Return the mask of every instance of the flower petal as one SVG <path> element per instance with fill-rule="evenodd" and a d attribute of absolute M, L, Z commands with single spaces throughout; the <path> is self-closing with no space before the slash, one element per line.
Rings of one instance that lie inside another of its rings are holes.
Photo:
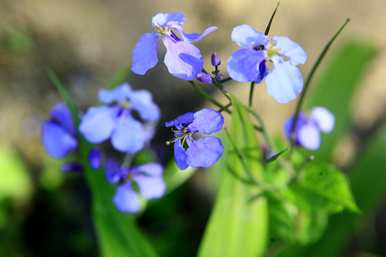
<path fill-rule="evenodd" d="M 163 41 L 166 48 L 166 54 L 164 60 L 164 62 L 168 69 L 169 73 L 178 78 L 185 80 L 194 80 L 199 72 L 201 72 L 204 63 L 203 58 L 198 48 L 188 42 L 182 41 L 175 42 L 169 37 L 163 37 Z"/>
<path fill-rule="evenodd" d="M 101 89 L 99 92 L 99 99 L 102 103 L 109 104 L 114 102 L 118 102 L 126 100 L 131 95 L 132 91 L 130 86 L 127 82 L 123 84 L 114 88 L 110 90 L 106 89 Z"/>
<path fill-rule="evenodd" d="M 220 139 L 216 137 L 205 137 L 200 139 L 192 141 L 187 149 L 186 153 L 188 157 L 187 161 L 190 166 L 194 168 L 207 168 L 211 166 L 220 158 L 224 151 L 224 148 L 222 144 Z"/>
<path fill-rule="evenodd" d="M 88 157 L 88 161 L 92 169 L 98 169 L 100 167 L 101 163 L 101 153 L 98 148 L 93 147 L 89 152 Z"/>
<path fill-rule="evenodd" d="M 101 106 L 99 107 L 91 107 L 82 118 L 79 129 L 83 136 L 91 143 L 97 144 L 102 142 L 109 138 L 115 126 L 115 109 L 105 106 Z"/>
<path fill-rule="evenodd" d="M 299 144 L 298 140 L 297 135 L 300 129 L 308 120 L 308 119 L 303 112 L 300 112 L 297 119 L 296 131 L 294 134 L 296 142 L 296 144 Z M 293 125 L 294 119 L 294 117 L 289 117 L 284 124 L 284 128 L 283 126 L 285 136 L 289 141 L 291 138 L 291 130 Z"/>
<path fill-rule="evenodd" d="M 288 57 L 291 64 L 294 65 L 303 64 L 306 62 L 307 58 L 307 54 L 300 45 L 290 39 L 286 37 L 278 36 L 274 36 L 273 39 L 274 42 L 276 47 L 279 48 L 279 53 Z"/>
<path fill-rule="evenodd" d="M 205 108 L 201 110 L 194 113 L 194 120 L 189 126 L 190 131 L 196 132 L 200 132 L 206 134 L 211 134 L 217 132 L 221 130 L 224 124 L 224 119 L 221 113 L 209 108 Z"/>
<path fill-rule="evenodd" d="M 133 50 L 132 55 L 132 65 L 131 70 L 135 73 L 140 75 L 144 75 L 148 70 L 152 68 L 158 63 L 157 48 L 158 41 L 159 35 L 154 33 L 144 33 L 136 44 Z"/>
<path fill-rule="evenodd" d="M 187 155 L 181 144 L 180 140 L 177 140 L 174 145 L 174 156 L 176 163 L 177 166 L 182 170 L 186 169 L 189 166 L 187 162 Z"/>
<path fill-rule="evenodd" d="M 50 115 L 52 120 L 54 121 L 64 128 L 69 133 L 73 135 L 75 135 L 75 129 L 71 113 L 69 109 L 65 103 L 61 102 L 55 105 L 52 109 Z"/>
<path fill-rule="evenodd" d="M 106 178 L 109 183 L 114 184 L 118 183 L 126 178 L 128 174 L 128 170 L 126 169 L 122 169 L 118 162 L 110 158 L 106 160 L 105 167 L 105 174 Z"/>
<path fill-rule="evenodd" d="M 229 74 L 231 78 L 237 81 L 242 82 L 254 82 L 259 83 L 263 77 L 260 73 L 260 65 L 264 60 L 265 56 L 263 51 L 257 51 L 252 49 L 244 48 L 236 51 L 232 55 L 228 61 L 227 68 Z"/>
<path fill-rule="evenodd" d="M 297 135 L 297 138 L 299 142 L 303 147 L 311 150 L 315 150 L 319 148 L 320 144 L 320 132 L 317 126 L 311 122 L 308 122 L 308 123 L 302 126 L 301 127 Z"/>
<path fill-rule="evenodd" d="M 326 133 L 330 133 L 333 130 L 335 121 L 334 115 L 325 108 L 323 107 L 316 107 L 312 109 L 311 115 L 311 119 L 315 121 L 318 125 L 320 130 Z"/>
<path fill-rule="evenodd" d="M 63 158 L 70 152 L 76 149 L 78 145 L 77 140 L 70 134 L 64 129 L 56 123 L 49 121 L 45 121 L 42 126 L 42 138 L 43 144 L 48 154 L 54 158 L 59 159 Z"/>
<path fill-rule="evenodd" d="M 231 37 L 232 41 L 239 45 L 241 47 L 245 47 L 252 48 L 256 46 L 265 45 L 268 41 L 268 37 L 262 32 L 258 32 L 253 28 L 248 25 L 244 24 L 242 25 L 236 26 L 232 31 Z"/>
<path fill-rule="evenodd" d="M 178 129 L 180 129 L 185 126 L 193 122 L 194 117 L 194 113 L 193 112 L 189 112 L 178 116 L 176 119 L 166 122 L 165 123 L 165 127 L 173 127 L 173 126 L 177 128 Z"/>
<path fill-rule="evenodd" d="M 141 206 L 139 198 L 137 193 L 133 191 L 131 187 L 130 182 L 127 183 L 122 185 L 118 187 L 115 195 L 113 199 L 113 201 L 119 211 L 123 212 L 136 213 L 139 211 Z"/>
<path fill-rule="evenodd" d="M 181 34 L 184 40 L 191 43 L 192 42 L 200 40 L 204 37 L 211 33 L 215 32 L 218 28 L 214 26 L 211 26 L 206 29 L 201 33 L 186 33 L 182 31 L 180 31 Z"/>
<path fill-rule="evenodd" d="M 77 162 L 71 162 L 69 163 L 65 163 L 61 165 L 61 171 L 65 173 L 70 172 L 76 172 L 74 173 L 82 172 L 84 171 L 83 166 L 83 165 Z"/>
<path fill-rule="evenodd" d="M 165 193 L 166 187 L 162 177 L 163 170 L 162 166 L 156 163 L 150 163 L 136 167 L 132 170 L 134 174 L 134 179 L 137 183 L 140 191 L 142 195 L 145 199 L 152 199 L 159 198 Z"/>
<path fill-rule="evenodd" d="M 167 13 L 159 13 L 152 17 L 152 25 L 157 27 L 161 27 L 170 26 L 170 27 L 181 26 L 185 21 L 185 15 L 181 12 L 171 12 Z"/>
<path fill-rule="evenodd" d="M 265 79 L 267 86 L 268 94 L 272 96 L 274 99 L 280 103 L 287 103 L 295 99 L 299 95 L 303 88 L 303 79 L 301 73 L 297 67 L 292 65 L 288 62 L 284 62 L 275 64 L 273 71 L 268 74 Z"/>
<path fill-rule="evenodd" d="M 145 136 L 143 128 L 140 122 L 137 121 L 130 116 L 126 115 L 121 117 L 117 121 L 116 126 L 112 134 L 111 141 L 113 146 L 116 150 L 132 154 L 140 150 L 144 147 L 145 141 Z"/>
<path fill-rule="evenodd" d="M 153 101 L 151 93 L 146 90 L 138 90 L 131 93 L 130 98 L 130 103 L 133 108 L 138 112 L 143 120 L 148 121 L 157 121 L 160 117 L 160 112 L 159 108 Z"/>

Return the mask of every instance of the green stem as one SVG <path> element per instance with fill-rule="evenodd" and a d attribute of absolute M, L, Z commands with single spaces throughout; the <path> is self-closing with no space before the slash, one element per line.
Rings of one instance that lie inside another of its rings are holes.
<path fill-rule="evenodd" d="M 272 23 L 275 16 L 278 8 L 280 4 L 280 1 L 278 1 L 273 13 L 272 14 L 269 21 L 267 26 L 265 30 L 265 35 L 268 35 L 269 34 Z"/>
<path fill-rule="evenodd" d="M 253 102 L 253 97 L 255 85 L 255 82 L 251 82 L 250 87 L 249 96 L 248 105 L 251 109 Z"/>
<path fill-rule="evenodd" d="M 294 146 L 295 142 L 294 133 L 296 130 L 297 124 L 297 120 L 301 109 L 306 95 L 309 89 L 310 83 L 311 82 L 314 75 L 320 64 L 324 58 L 329 49 L 339 35 L 343 30 L 350 20 L 351 19 L 347 19 L 344 23 L 339 29 L 327 43 L 323 49 L 319 56 L 313 65 L 306 79 L 305 85 L 299 100 L 296 107 L 295 112 L 293 116 L 294 117 L 292 125 L 290 130 L 291 140 L 291 146 Z"/>

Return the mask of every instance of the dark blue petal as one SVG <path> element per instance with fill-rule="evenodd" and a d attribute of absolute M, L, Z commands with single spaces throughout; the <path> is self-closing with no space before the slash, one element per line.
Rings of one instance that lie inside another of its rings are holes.
<path fill-rule="evenodd" d="M 113 201 L 119 211 L 124 212 L 132 213 L 136 213 L 140 210 L 141 204 L 140 206 L 140 201 L 137 193 L 133 191 L 131 187 L 130 182 L 118 187 L 115 195 L 113 199 Z"/>
<path fill-rule="evenodd" d="M 130 115 L 126 115 L 121 117 L 116 121 L 116 125 L 111 137 L 111 141 L 114 148 L 119 151 L 129 153 L 134 153 L 140 150 L 144 147 L 146 136 L 142 124 L 134 119 Z"/>
<path fill-rule="evenodd" d="M 189 146 L 186 152 L 187 156 L 187 161 L 190 166 L 194 168 L 207 168 L 213 165 L 220 158 L 224 151 L 224 147 L 223 146 L 220 139 L 216 137 L 205 137 L 200 139 L 192 141 Z"/>
<path fill-rule="evenodd" d="M 288 62 L 274 64 L 273 71 L 266 76 L 265 80 L 267 87 L 268 94 L 272 96 L 277 102 L 285 104 L 295 99 L 301 92 L 303 88 L 303 78 L 301 73 L 296 66 L 292 65 Z"/>
<path fill-rule="evenodd" d="M 137 111 L 140 115 L 143 120 L 146 121 L 152 122 L 157 121 L 160 117 L 160 112 L 159 108 L 153 101 L 151 93 L 146 90 L 138 90 L 133 92 L 130 96 L 130 101 L 131 107 Z"/>
<path fill-rule="evenodd" d="M 76 149 L 78 145 L 77 140 L 67 131 L 63 128 L 55 123 L 50 121 L 48 121 L 43 123 L 42 128 L 42 138 L 43 144 L 48 154 L 54 158 L 59 159 L 63 158 L 70 152 Z"/>
<path fill-rule="evenodd" d="M 266 45 L 268 41 L 268 37 L 262 32 L 258 32 L 250 26 L 245 24 L 238 26 L 234 28 L 231 35 L 232 41 L 242 47 L 253 48 L 261 45 L 265 46 Z"/>
<path fill-rule="evenodd" d="M 98 169 L 100 167 L 101 163 L 101 153 L 98 148 L 92 148 L 89 153 L 88 156 L 88 160 L 91 168 L 94 169 Z"/>
<path fill-rule="evenodd" d="M 128 170 L 126 169 L 121 168 L 121 167 L 119 164 L 119 163 L 112 159 L 107 159 L 105 165 L 105 175 L 108 182 L 112 184 L 115 184 L 123 180 L 127 177 L 128 173 Z"/>
<path fill-rule="evenodd" d="M 132 171 L 134 173 L 133 177 L 139 187 L 139 191 L 140 191 L 142 196 L 146 199 L 152 199 L 159 198 L 165 193 L 166 187 L 162 177 L 163 170 L 162 166 L 156 163 L 147 163 L 149 164 L 142 165 L 134 168 Z"/>
<path fill-rule="evenodd" d="M 154 33 L 147 33 L 142 36 L 136 44 L 133 50 L 132 55 L 132 65 L 131 70 L 135 73 L 140 75 L 144 75 L 148 70 L 152 68 L 158 63 L 157 48 L 159 35 Z"/>
<path fill-rule="evenodd" d="M 79 129 L 83 136 L 91 143 L 97 144 L 102 142 L 109 138 L 115 126 L 116 121 L 115 119 L 116 111 L 112 108 L 105 106 L 101 106 L 99 107 L 91 107 L 82 118 Z"/>
<path fill-rule="evenodd" d="M 194 113 L 194 120 L 189 126 L 190 131 L 203 133 L 204 134 L 211 134 L 217 132 L 221 130 L 224 124 L 224 119 L 221 113 L 209 108 L 205 108 L 201 110 Z"/>
<path fill-rule="evenodd" d="M 187 155 L 181 144 L 180 140 L 177 140 L 174 145 L 174 155 L 177 166 L 182 170 L 186 169 L 189 166 L 187 162 Z"/>
<path fill-rule="evenodd" d="M 198 48 L 188 42 L 182 41 L 175 42 L 172 38 L 168 37 L 163 37 L 163 41 L 166 48 L 166 52 L 164 62 L 168 69 L 169 73 L 178 78 L 185 80 L 194 80 L 199 72 L 201 72 L 204 63 L 203 58 Z"/>
<path fill-rule="evenodd" d="M 55 105 L 52 109 L 50 115 L 53 121 L 57 123 L 70 133 L 70 134 L 75 135 L 75 128 L 73 122 L 71 113 L 67 105 L 62 102 L 60 102 Z"/>
<path fill-rule="evenodd" d="M 260 82 L 261 78 L 260 71 L 260 63 L 264 61 L 265 57 L 263 51 L 257 51 L 252 49 L 244 48 L 236 51 L 232 55 L 228 61 L 227 68 L 229 74 L 231 78 L 237 81 L 242 82 Z"/>
<path fill-rule="evenodd" d="M 215 32 L 218 28 L 214 26 L 210 26 L 212 27 L 209 27 L 201 33 L 186 33 L 182 31 L 180 31 L 181 35 L 182 35 L 184 40 L 188 42 L 192 42 L 200 40 L 204 37 L 211 33 Z"/>
<path fill-rule="evenodd" d="M 128 83 L 124 83 L 124 84 L 110 90 L 106 89 L 101 89 L 99 92 L 99 100 L 103 103 L 109 104 L 115 102 L 120 102 L 128 99 L 131 95 L 132 91 L 129 84 Z"/>
<path fill-rule="evenodd" d="M 184 127 L 188 125 L 192 122 L 193 122 L 194 118 L 194 114 L 193 112 L 190 112 L 183 114 L 179 116 L 175 119 L 167 122 L 165 123 L 165 127 L 173 127 L 180 128 Z"/>
<path fill-rule="evenodd" d="M 71 163 L 66 163 L 62 164 L 61 169 L 61 171 L 65 173 L 70 172 L 74 172 L 76 173 L 81 172 L 83 171 L 83 167 L 82 164 L 75 162 L 69 162 Z"/>

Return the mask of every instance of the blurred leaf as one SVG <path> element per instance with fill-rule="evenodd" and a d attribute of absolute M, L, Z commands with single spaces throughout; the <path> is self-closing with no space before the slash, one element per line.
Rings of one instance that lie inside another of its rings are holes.
<path fill-rule="evenodd" d="M 233 176 L 228 169 L 231 168 L 240 175 L 245 173 L 242 163 L 236 154 L 228 152 L 231 148 L 229 138 L 224 143 L 226 151 L 217 167 L 221 169 L 222 175 L 218 194 L 212 214 L 208 223 L 204 237 L 199 250 L 199 257 L 256 257 L 263 256 L 265 252 L 267 243 L 267 224 L 268 220 L 267 211 L 267 204 L 265 198 L 263 197 L 251 202 L 247 199 L 260 192 L 254 187 L 242 183 Z M 239 148 L 257 148 L 258 144 L 255 132 L 246 109 L 235 99 L 233 99 L 233 106 L 232 123 L 230 131 L 230 136 Z M 245 158 L 248 172 L 252 172 L 257 176 L 261 176 L 262 168 L 259 162 L 261 156 L 259 151 L 254 151 L 254 158 Z"/>
<path fill-rule="evenodd" d="M 196 170 L 196 169 L 190 167 L 185 170 L 180 170 L 176 165 L 175 161 L 173 160 L 169 162 L 165 168 L 164 177 L 165 182 L 167 186 L 167 191 L 168 193 L 174 190 L 182 184 L 192 176 Z"/>
<path fill-rule="evenodd" d="M 375 57 L 377 51 L 372 45 L 364 42 L 356 41 L 350 41 L 341 47 L 334 55 L 332 59 L 328 64 L 326 70 L 321 74 L 320 79 L 313 87 L 312 96 L 307 101 L 307 107 L 311 108 L 315 106 L 326 106 L 335 116 L 336 120 L 334 132 L 323 137 L 323 142 L 320 149 L 315 155 L 321 160 L 328 161 L 332 156 L 335 146 L 346 132 L 349 125 L 350 113 L 349 108 L 352 98 L 359 86 L 367 70 L 369 64 Z"/>
<path fill-rule="evenodd" d="M 31 195 L 32 187 L 32 182 L 28 172 L 27 168 L 21 159 L 18 155 L 15 150 L 8 146 L 4 145 L 0 145 L 0 199 L 5 198 L 24 199 Z"/>
<path fill-rule="evenodd" d="M 60 167 L 63 162 L 58 160 L 56 160 L 48 156 L 46 156 L 43 161 L 43 171 L 40 177 L 40 181 L 41 185 L 46 189 L 51 190 L 59 189 L 57 188 L 63 183 L 65 175 L 64 173 L 60 171 Z"/>

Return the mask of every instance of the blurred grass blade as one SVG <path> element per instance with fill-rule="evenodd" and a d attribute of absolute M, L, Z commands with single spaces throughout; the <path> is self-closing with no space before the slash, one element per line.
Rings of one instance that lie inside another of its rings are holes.
<path fill-rule="evenodd" d="M 173 191 L 178 187 L 185 182 L 193 175 L 196 170 L 196 169 L 189 167 L 188 169 L 184 170 L 180 170 L 176 165 L 175 161 L 173 160 L 167 164 L 164 174 L 164 178 L 167 188 L 167 193 L 169 193 Z"/>
<path fill-rule="evenodd" d="M 333 153 L 335 147 L 347 130 L 349 125 L 350 114 L 349 110 L 352 98 L 357 90 L 370 63 L 374 58 L 377 50 L 371 45 L 367 43 L 356 41 L 352 41 L 347 43 L 337 51 L 325 70 L 322 74 L 319 81 L 315 86 L 311 96 L 307 100 L 307 109 L 317 106 L 323 106 L 329 109 L 335 115 L 336 121 L 335 127 L 333 133 L 329 134 L 323 138 L 323 142 L 321 148 L 316 154 L 319 159 L 325 161 L 329 161 Z"/>
<path fill-rule="evenodd" d="M 261 197 L 253 202 L 248 202 L 251 196 L 255 195 L 259 192 L 256 187 L 252 187 L 244 184 L 234 178 L 227 169 L 229 167 L 240 174 L 244 172 L 240 159 L 234 153 L 226 152 L 217 166 L 221 171 L 221 178 L 220 185 L 214 208 L 207 226 L 205 234 L 199 250 L 199 257 L 259 257 L 264 255 L 267 243 L 267 206 L 265 198 Z M 258 143 L 254 129 L 249 119 L 248 111 L 235 99 L 233 101 L 232 124 L 230 130 L 230 134 L 233 142 L 237 142 L 239 148 L 258 148 Z M 261 153 L 258 151 L 254 151 L 254 158 L 245 158 L 247 167 L 251 173 L 258 175 L 262 172 L 262 166 L 258 161 Z M 225 149 L 231 149 L 229 140 L 224 140 Z"/>
<path fill-rule="evenodd" d="M 112 201 L 115 190 L 115 188 L 106 181 L 102 170 L 94 171 L 89 167 L 87 157 L 91 146 L 82 138 L 80 138 L 79 150 L 82 163 L 85 168 L 85 177 L 92 195 L 92 201 L 93 217 L 96 231 L 99 242 L 99 246 L 103 257 L 154 257 L 158 256 L 136 226 L 135 219 L 132 215 L 119 213 Z M 57 77 L 53 71 L 48 71 L 49 77 L 63 99 L 70 109 L 74 118 L 76 124 L 79 124 L 79 114 L 74 103 L 66 89 Z"/>

